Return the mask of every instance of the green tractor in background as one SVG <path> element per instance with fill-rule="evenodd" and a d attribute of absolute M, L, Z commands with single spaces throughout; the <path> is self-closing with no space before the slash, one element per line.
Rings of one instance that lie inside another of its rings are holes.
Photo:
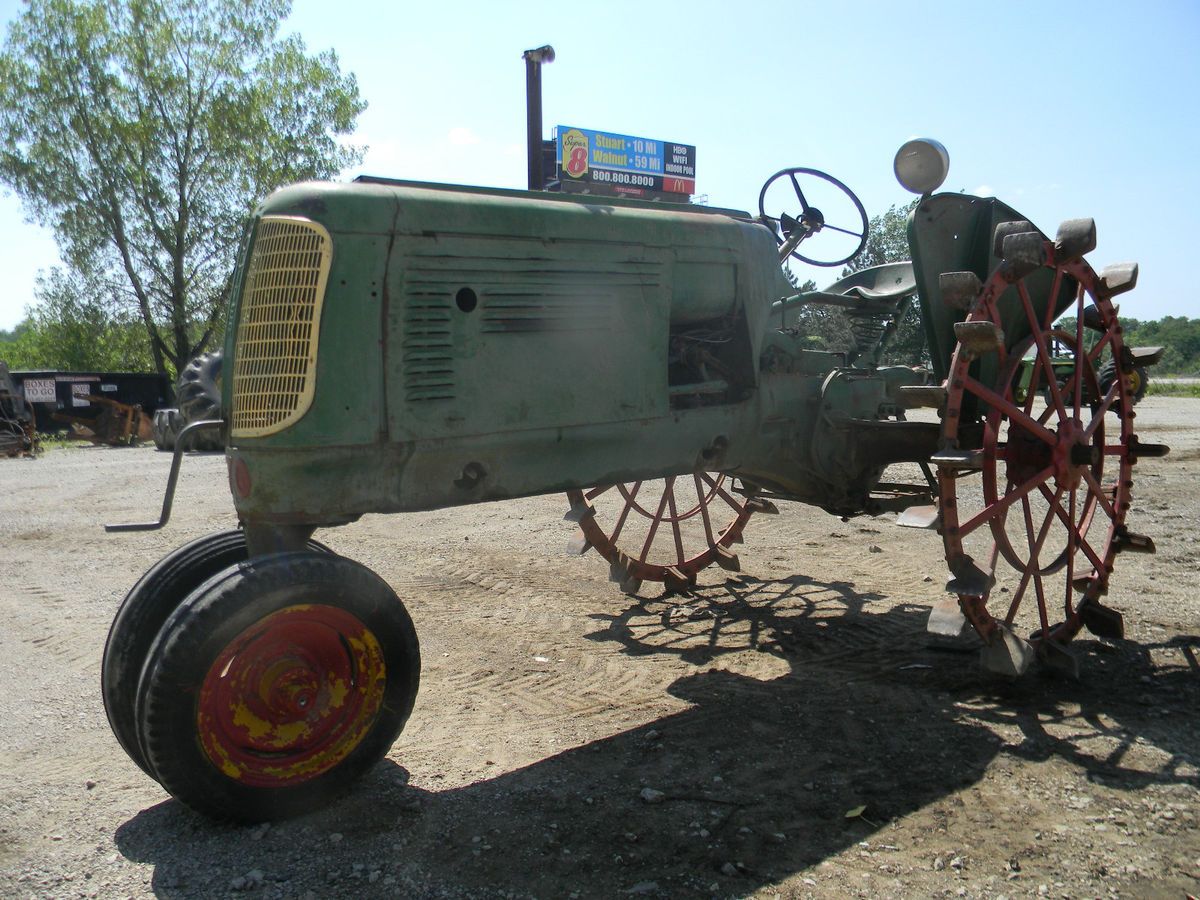
<path fill-rule="evenodd" d="M 575 553 L 596 551 L 621 589 L 634 594 L 648 584 L 686 592 L 709 565 L 735 571 L 749 521 L 791 500 L 843 517 L 897 513 L 897 523 L 939 531 L 949 569 L 948 600 L 933 607 L 931 631 L 978 634 L 983 667 L 1013 677 L 1034 663 L 1074 672 L 1070 640 L 1083 629 L 1108 637 L 1122 635 L 1122 615 L 1104 602 L 1121 552 L 1153 550 L 1153 541 L 1128 529 L 1133 466 L 1167 448 L 1139 442 L 1134 430 L 1132 376 L 1154 356 L 1125 348 L 1112 299 L 1136 285 L 1135 263 L 1094 271 L 1084 259 L 1097 240 L 1091 219 L 1067 220 L 1052 240 L 1000 200 L 936 191 L 949 160 L 936 142 L 911 141 L 895 157 L 897 177 L 922 197 L 907 226 L 913 261 L 861 270 L 823 290 L 797 292 L 780 268 L 787 257 L 840 266 L 866 244 L 868 219 L 850 188 L 823 172 L 799 167 L 779 172 L 764 185 L 756 212 L 598 196 L 490 189 L 364 178 L 349 184 L 308 183 L 277 191 L 256 209 L 229 308 L 220 420 L 193 422 L 180 433 L 160 521 L 111 529 L 162 527 L 168 516 L 182 451 L 199 430 L 220 432 L 239 528 L 196 540 L 163 558 L 132 588 L 115 617 L 103 655 L 103 697 L 114 734 L 133 760 L 177 798 L 210 815 L 255 821 L 299 814 L 333 799 L 387 753 L 413 708 L 420 672 L 418 639 L 402 602 L 380 577 L 313 540 L 314 533 L 374 513 L 397 513 L 564 491 Z M 878 363 L 898 312 L 918 296 L 933 373 Z M 798 313 L 821 306 L 846 310 L 855 342 L 848 354 L 810 349 Z M 1050 343 L 1070 347 L 1074 370 L 1060 380 Z M 1072 333 L 1054 326 L 1063 314 L 1083 323 Z M 1122 373 L 1102 390 L 1101 373 L 1109 363 Z"/>
<path fill-rule="evenodd" d="M 1162 347 L 1130 348 L 1130 357 L 1124 366 L 1118 366 L 1115 360 L 1110 359 L 1101 366 L 1097 373 L 1097 396 L 1086 398 L 1089 403 L 1098 403 L 1108 392 L 1118 374 L 1126 380 L 1126 388 L 1134 405 L 1146 395 L 1149 381 L 1148 366 L 1160 361 L 1164 351 Z M 1071 348 L 1055 338 L 1051 343 L 1051 362 L 1055 379 L 1060 389 L 1075 380 L 1076 358 Z M 1022 360 L 1019 380 L 1013 396 L 1019 402 L 1025 402 L 1039 362 L 1034 356 Z M 1043 400 L 1049 400 L 1049 391 L 1044 385 L 1042 389 Z"/>

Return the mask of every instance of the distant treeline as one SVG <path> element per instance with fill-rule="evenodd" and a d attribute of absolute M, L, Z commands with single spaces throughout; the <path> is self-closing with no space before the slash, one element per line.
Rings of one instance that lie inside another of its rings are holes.
<path fill-rule="evenodd" d="M 1154 375 L 1200 376 L 1200 319 L 1190 319 L 1179 316 L 1167 316 L 1160 320 L 1146 321 L 1122 318 L 1121 322 L 1124 329 L 1124 338 L 1126 346 L 1163 346 L 1165 350 L 1162 360 L 1154 368 Z"/>

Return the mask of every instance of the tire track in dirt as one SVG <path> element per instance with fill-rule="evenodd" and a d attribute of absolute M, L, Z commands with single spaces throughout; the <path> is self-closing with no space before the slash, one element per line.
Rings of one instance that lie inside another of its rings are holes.
<path fill-rule="evenodd" d="M 906 695 L 928 692 L 921 673 L 903 674 L 903 667 L 945 667 L 948 661 L 929 650 L 924 625 L 928 607 L 907 604 L 888 606 L 888 613 L 864 612 L 863 606 L 885 598 L 798 577 L 780 583 L 732 580 L 685 595 L 630 599 L 600 581 L 581 584 L 560 574 L 473 557 L 469 566 L 446 566 L 444 576 L 389 579 L 398 591 L 422 591 L 422 619 L 432 612 L 434 630 L 445 632 L 445 623 L 457 621 L 468 641 L 456 640 L 451 659 L 427 662 L 421 701 L 454 711 L 452 718 L 492 755 L 514 740 L 524 723 L 536 722 L 539 729 L 572 728 L 585 721 L 590 734 L 607 734 L 627 728 L 632 720 L 648 722 L 690 705 L 670 692 L 679 679 L 706 671 L 725 670 L 759 684 L 803 671 L 807 680 L 855 678 L 886 682 L 890 689 Z M 431 723 L 401 740 L 422 756 L 452 753 L 462 738 Z M 974 655 L 948 660 L 953 669 L 974 665 Z M 681 609 L 690 630 L 683 634 L 673 620 Z M 762 691 L 752 685 L 744 691 L 748 700 Z M 704 711 L 693 710 L 688 716 L 709 717 Z M 712 714 L 714 728 L 721 714 Z"/>
<path fill-rule="evenodd" d="M 82 640 L 78 627 L 63 620 L 63 610 L 74 607 L 78 592 L 62 588 L 47 588 L 37 584 L 25 583 L 13 597 L 8 597 L 3 614 L 10 636 L 40 652 L 49 653 L 56 661 L 52 667 L 59 670 L 64 663 L 72 674 L 81 675 L 93 669 L 97 662 L 99 652 L 93 642 Z"/>
<path fill-rule="evenodd" d="M 592 637 L 605 623 L 598 611 L 626 601 L 605 583 L 582 582 L 558 570 L 554 562 L 535 568 L 528 558 L 476 551 L 442 565 L 435 576 L 383 571 L 384 578 L 409 602 L 421 633 L 442 636 L 442 641 L 425 643 L 421 693 L 413 719 L 391 754 L 425 776 L 437 776 L 444 760 L 463 756 L 464 734 L 478 766 L 487 758 L 503 766 L 522 766 L 557 748 L 594 740 L 629 728 L 632 722 L 649 722 L 686 706 L 666 690 L 680 674 L 677 663 L 653 658 L 632 666 L 622 646 Z M 476 778 L 483 773 L 468 768 L 459 777 Z M 560 734 L 560 741 L 547 743 L 546 734 Z"/>
<path fill-rule="evenodd" d="M 563 611 L 570 593 L 561 590 L 562 580 L 546 574 L 529 578 L 520 573 L 522 592 L 517 603 L 510 573 L 483 576 L 475 566 L 465 569 L 447 569 L 445 579 L 419 579 L 420 587 L 434 596 L 450 594 L 455 598 L 453 607 L 438 608 L 437 620 L 463 618 L 462 627 L 470 632 L 469 649 L 425 667 L 423 692 L 436 693 L 440 702 L 461 706 L 467 716 L 479 702 L 508 719 L 550 721 L 587 718 L 599 727 L 607 715 L 623 717 L 632 709 L 662 704 L 664 688 L 675 676 L 654 666 L 630 667 L 627 660 L 616 658 L 620 649 L 587 641 L 596 624 L 591 604 L 583 604 L 578 615 Z M 503 733 L 505 728 L 485 728 L 493 736 Z M 423 612 L 439 606 L 430 599 Z"/>

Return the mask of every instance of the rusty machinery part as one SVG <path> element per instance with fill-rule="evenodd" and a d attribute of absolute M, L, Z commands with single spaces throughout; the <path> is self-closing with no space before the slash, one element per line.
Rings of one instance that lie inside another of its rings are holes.
<path fill-rule="evenodd" d="M 141 748 L 134 707 L 139 676 L 153 642 L 167 619 L 194 589 L 219 572 L 248 558 L 246 538 L 242 530 L 230 530 L 201 537 L 172 551 L 145 573 L 128 593 L 118 610 L 109 631 L 103 652 L 101 680 L 102 696 L 109 723 L 121 746 L 135 763 L 154 778 Z M 331 553 L 323 544 L 310 540 L 307 547 L 314 552 Z"/>
<path fill-rule="evenodd" d="M 142 409 L 140 405 L 129 405 L 98 395 L 89 395 L 85 398 L 90 404 L 101 407 L 99 415 L 89 418 L 56 413 L 51 416 L 52 420 L 71 424 L 73 429 L 70 438 L 114 446 L 130 446 L 153 438 L 153 425 L 151 419 Z"/>
<path fill-rule="evenodd" d="M 186 424 L 177 408 L 161 408 L 155 411 L 152 422 L 153 440 L 157 450 L 173 450 L 175 446 L 179 433 Z"/>
<path fill-rule="evenodd" d="M 779 245 L 788 248 L 790 257 L 812 265 L 830 267 L 846 264 L 862 251 L 868 239 L 869 219 L 861 201 L 848 186 L 825 172 L 805 167 L 794 167 L 776 172 L 764 183 L 759 196 L 759 219 L 771 228 Z M 843 235 L 838 252 L 845 254 L 834 260 L 818 260 L 801 254 L 797 248 L 802 241 L 822 231 Z M 809 183 L 809 194 L 822 191 L 820 202 L 826 207 L 824 211 L 811 203 L 801 182 Z M 799 215 L 794 217 L 786 211 L 798 203 Z M 828 214 L 838 217 L 836 222 L 827 221 Z M 856 214 L 859 220 L 857 224 L 852 221 Z M 826 184 L 836 189 L 830 191 Z"/>
<path fill-rule="evenodd" d="M 33 421 L 7 415 L 0 409 L 0 457 L 34 456 L 40 451 L 40 445 Z"/>
<path fill-rule="evenodd" d="M 1061 235 L 1056 244 L 1033 232 L 1005 237 L 1005 261 L 984 284 L 966 320 L 954 327 L 959 341 L 950 364 L 943 427 L 943 449 L 931 460 L 938 465 L 941 529 L 951 576 L 946 590 L 957 595 L 961 624 L 970 623 L 985 642 L 981 659 L 986 669 L 1016 676 L 1036 658 L 1048 667 L 1077 674 L 1077 662 L 1065 645 L 1084 627 L 1103 637 L 1122 635 L 1121 614 L 1102 605 L 1117 554 L 1123 550 L 1153 551 L 1153 542 L 1126 529 L 1132 483 L 1131 471 L 1138 455 L 1161 455 L 1167 448 L 1137 443 L 1128 379 L 1117 378 L 1102 395 L 1097 381 L 1101 358 L 1123 359 L 1122 333 L 1110 297 L 1133 286 L 1137 270 L 1129 266 L 1112 267 L 1099 277 Z M 1061 386 L 1056 379 L 1050 344 L 1056 341 L 1074 358 L 1073 372 Z M 1013 400 L 1024 356 L 1034 357 L 1031 383 L 1022 400 Z M 984 435 L 979 443 L 962 440 L 972 407 L 980 410 Z M 1043 312 L 1038 313 L 1028 281 L 1033 277 L 1052 281 Z M 1070 330 L 1053 326 L 1058 297 L 1074 296 L 1064 312 L 1076 315 Z M 1084 308 L 1089 301 L 1095 305 L 1099 335 L 1084 330 Z M 1005 331 L 1026 337 L 1006 344 Z M 929 626 L 935 631 L 939 613 L 935 610 Z"/>
<path fill-rule="evenodd" d="M 419 646 L 411 618 L 392 589 L 369 569 L 342 557 L 305 551 L 258 557 L 229 567 L 189 594 L 163 625 L 150 650 L 137 687 L 136 709 L 139 741 L 152 774 L 174 797 L 208 816 L 252 822 L 284 818 L 316 809 L 338 796 L 382 758 L 399 735 L 413 707 L 420 676 Z"/>
<path fill-rule="evenodd" d="M 0 361 L 0 457 L 35 455 L 40 450 L 34 418 L 10 375 L 7 363 Z"/>
<path fill-rule="evenodd" d="M 567 492 L 570 508 L 566 516 L 580 527 L 568 550 L 579 555 L 594 547 L 610 565 L 610 577 L 626 594 L 636 594 L 644 581 L 662 582 L 670 589 L 682 590 L 695 584 L 697 572 L 714 563 L 730 571 L 740 570 L 738 556 L 729 548 L 743 541 L 743 531 L 753 512 L 776 512 L 771 502 L 733 490 L 733 479 L 719 473 L 699 472 L 686 476 L 605 485 Z"/>
<path fill-rule="evenodd" d="M 176 397 L 179 413 L 185 425 L 198 421 L 222 419 L 221 407 L 223 368 L 223 351 L 218 350 L 202 354 L 189 361 L 180 373 L 176 384 Z M 196 438 L 194 449 L 202 451 L 223 450 L 224 444 L 221 436 L 205 434 Z"/>

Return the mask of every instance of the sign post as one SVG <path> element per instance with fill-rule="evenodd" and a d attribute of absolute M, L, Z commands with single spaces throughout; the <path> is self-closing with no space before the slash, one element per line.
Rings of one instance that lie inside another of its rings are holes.
<path fill-rule="evenodd" d="M 527 125 L 528 190 L 541 190 L 545 188 L 542 166 L 542 110 L 541 67 L 543 63 L 552 63 L 556 57 L 552 46 L 545 45 L 538 48 L 524 51 L 523 55 L 526 65 Z"/>

